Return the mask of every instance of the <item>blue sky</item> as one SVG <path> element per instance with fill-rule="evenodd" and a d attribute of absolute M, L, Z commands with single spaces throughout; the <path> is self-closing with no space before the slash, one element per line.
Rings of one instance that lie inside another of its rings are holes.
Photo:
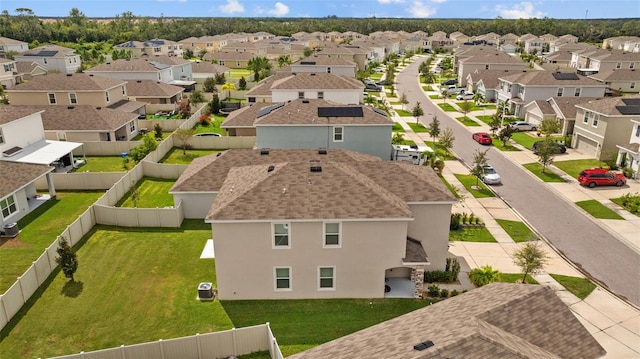
<path fill-rule="evenodd" d="M 67 16 L 72 8 L 76 7 L 89 17 L 111 17 L 129 11 L 137 16 L 168 17 L 325 17 L 331 15 L 360 18 L 373 17 L 408 18 L 479 18 L 492 19 L 499 16 L 506 19 L 529 18 L 570 18 L 575 19 L 592 18 L 640 18 L 640 0 L 546 0 L 536 1 L 502 0 L 491 1 L 473 0 L 299 0 L 130 0 L 88 0 L 78 1 L 56 0 L 0 0 L 0 10 L 5 10 L 14 15 L 17 8 L 29 8 L 38 16 Z"/>

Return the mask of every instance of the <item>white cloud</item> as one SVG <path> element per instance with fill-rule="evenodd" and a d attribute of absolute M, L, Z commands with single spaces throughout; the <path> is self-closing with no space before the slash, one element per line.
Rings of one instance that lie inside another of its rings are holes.
<path fill-rule="evenodd" d="M 377 1 L 381 4 L 385 4 L 399 3 L 403 3 L 406 1 L 404 0 L 379 0 Z"/>
<path fill-rule="evenodd" d="M 448 0 L 431 0 L 432 2 L 437 3 L 443 3 L 447 1 Z"/>
<path fill-rule="evenodd" d="M 221 12 L 229 14 L 236 13 L 241 13 L 245 11 L 244 6 L 237 1 L 239 0 L 227 0 L 227 4 L 219 6 L 218 8 Z"/>
<path fill-rule="evenodd" d="M 405 10 L 414 17 L 419 18 L 426 18 L 430 17 L 436 13 L 436 9 L 418 0 L 412 2 L 410 7 Z"/>
<path fill-rule="evenodd" d="M 530 2 L 522 2 L 514 5 L 510 8 L 500 5 L 496 6 L 496 10 L 498 11 L 498 15 L 505 19 L 536 18 L 544 18 L 544 13 L 540 11 L 536 11 L 533 4 Z"/>
<path fill-rule="evenodd" d="M 289 7 L 286 5 L 280 2 L 276 2 L 274 9 L 268 10 L 267 13 L 268 13 L 275 16 L 283 16 L 288 14 L 289 12 Z"/>
<path fill-rule="evenodd" d="M 155 1 L 162 2 L 179 2 L 183 3 L 188 1 L 186 0 L 157 0 Z"/>

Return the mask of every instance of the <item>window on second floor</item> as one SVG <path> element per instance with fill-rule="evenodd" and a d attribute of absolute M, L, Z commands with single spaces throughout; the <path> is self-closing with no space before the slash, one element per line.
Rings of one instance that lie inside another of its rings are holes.
<path fill-rule="evenodd" d="M 340 223 L 324 223 L 324 247 L 339 247 L 341 244 L 341 240 L 340 231 L 341 227 Z"/>
<path fill-rule="evenodd" d="M 324 99 L 324 92 L 320 91 L 318 93 L 318 99 Z"/>
<path fill-rule="evenodd" d="M 4 138 L 1 127 L 0 129 L 0 145 L 5 143 Z"/>
<path fill-rule="evenodd" d="M 564 88 L 558 88 L 557 91 L 557 96 L 559 97 L 563 96 Z"/>
<path fill-rule="evenodd" d="M 584 114 L 583 119 L 583 123 L 586 124 L 588 123 L 589 119 L 590 113 L 589 111 L 585 111 Z"/>
<path fill-rule="evenodd" d="M 576 97 L 580 97 L 581 93 L 581 88 L 576 88 L 575 91 L 574 96 Z"/>
<path fill-rule="evenodd" d="M 69 100 L 70 104 L 75 104 L 79 103 L 77 101 L 77 97 L 75 93 L 69 93 Z"/>
<path fill-rule="evenodd" d="M 629 67 L 629 69 L 634 69 L 635 67 L 635 62 L 630 62 Z"/>
<path fill-rule="evenodd" d="M 331 67 L 327 67 L 327 73 L 331 73 Z"/>
<path fill-rule="evenodd" d="M 110 101 L 110 98 L 109 93 L 107 90 L 105 93 L 105 98 L 107 103 L 111 102 Z"/>
<path fill-rule="evenodd" d="M 135 121 L 131 121 L 129 124 L 129 127 L 130 133 L 134 133 L 136 130 L 136 125 Z"/>
<path fill-rule="evenodd" d="M 48 63 L 46 57 L 44 60 L 43 58 L 43 63 L 46 64 Z"/>
<path fill-rule="evenodd" d="M 595 127 L 599 126 L 598 125 L 599 119 L 599 114 L 593 114 L 593 122 L 592 126 Z"/>
<path fill-rule="evenodd" d="M 122 89 L 122 95 L 125 96 L 126 96 L 126 90 L 125 86 L 122 86 L 121 91 Z"/>
<path fill-rule="evenodd" d="M 509 84 L 507 90 L 507 92 L 511 93 L 513 85 L 511 84 Z"/>
<path fill-rule="evenodd" d="M 52 104 L 52 105 L 57 103 L 56 101 L 56 97 L 54 93 L 49 93 L 48 95 L 49 103 Z"/>
<path fill-rule="evenodd" d="M 636 83 L 635 82 L 631 82 L 630 85 L 630 89 L 634 89 L 636 87 Z"/>
<path fill-rule="evenodd" d="M 489 64 L 485 64 L 485 70 L 489 70 L 490 69 L 490 65 Z"/>
<path fill-rule="evenodd" d="M 289 233 L 289 223 L 275 223 L 273 226 L 273 240 L 274 238 L 273 246 L 276 248 L 290 248 Z"/>
<path fill-rule="evenodd" d="M 333 127 L 333 138 L 334 142 L 342 142 L 343 140 L 343 127 Z"/>
<path fill-rule="evenodd" d="M 635 131 L 635 135 L 636 137 L 640 137 L 640 124 L 638 125 L 636 125 Z M 1 140 L 1 138 L 0 136 L 0 140 Z M 0 142 L 1 144 L 2 142 L 0 141 Z M 1 132 L 0 135 L 1 136 Z"/>
<path fill-rule="evenodd" d="M 298 92 L 298 99 L 304 99 L 304 92 Z"/>

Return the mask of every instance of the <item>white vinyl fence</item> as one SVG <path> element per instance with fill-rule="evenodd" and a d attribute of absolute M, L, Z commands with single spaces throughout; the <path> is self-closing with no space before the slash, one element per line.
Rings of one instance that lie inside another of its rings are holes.
<path fill-rule="evenodd" d="M 215 359 L 248 354 L 259 351 L 269 351 L 272 359 L 282 359 L 283 357 L 268 323 L 254 326 L 191 336 L 132 345 L 123 345 L 119 347 L 77 354 L 56 357 L 50 359 L 116 359 L 139 358 L 175 359 Z"/>
<path fill-rule="evenodd" d="M 51 178 L 53 181 L 55 189 L 60 191 L 69 190 L 105 190 L 110 188 L 123 176 L 125 172 L 80 172 L 78 173 L 51 173 Z M 48 190 L 48 185 L 45 177 L 40 177 L 35 183 L 37 190 L 45 191 Z"/>

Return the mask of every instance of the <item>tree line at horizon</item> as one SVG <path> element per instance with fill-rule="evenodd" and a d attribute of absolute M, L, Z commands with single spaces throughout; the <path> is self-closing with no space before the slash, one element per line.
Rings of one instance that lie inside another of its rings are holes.
<path fill-rule="evenodd" d="M 420 19 L 386 18 L 340 18 L 334 15 L 323 18 L 218 18 L 210 17 L 186 18 L 142 17 L 127 11 L 115 16 L 112 21 L 104 23 L 87 17 L 77 8 L 71 9 L 68 16 L 57 20 L 44 22 L 29 8 L 18 8 L 13 16 L 6 9 L 0 13 L 0 36 L 27 42 L 47 43 L 64 42 L 80 43 L 87 42 L 106 42 L 117 44 L 129 41 L 144 41 L 155 38 L 177 41 L 187 38 L 241 32 L 254 33 L 262 31 L 279 36 L 289 36 L 298 32 L 341 32 L 354 31 L 366 35 L 378 31 L 404 31 L 408 32 L 423 31 L 430 35 L 437 31 L 442 31 L 448 34 L 457 31 L 461 32 L 469 36 L 475 36 L 492 32 L 502 35 L 509 33 L 520 35 L 530 33 L 538 36 L 549 33 L 558 36 L 569 34 L 579 37 L 579 41 L 597 43 L 606 38 L 618 36 L 638 36 L 640 32 L 640 19 L 566 19 L 538 18 L 510 20 L 501 18 L 489 19 Z"/>

